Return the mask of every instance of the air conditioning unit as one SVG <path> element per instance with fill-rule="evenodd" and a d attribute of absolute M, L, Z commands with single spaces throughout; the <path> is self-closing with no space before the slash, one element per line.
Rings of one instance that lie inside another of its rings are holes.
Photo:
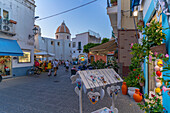
<path fill-rule="evenodd" d="M 6 25 L 4 25 L 3 28 L 4 31 L 10 31 L 10 27 Z"/>
<path fill-rule="evenodd" d="M 5 31 L 9 31 L 10 29 L 9 24 L 9 20 L 5 19 L 3 19 L 3 30 Z"/>

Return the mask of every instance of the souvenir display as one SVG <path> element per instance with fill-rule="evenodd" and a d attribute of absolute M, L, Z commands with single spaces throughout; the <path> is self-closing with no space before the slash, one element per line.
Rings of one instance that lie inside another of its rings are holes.
<path fill-rule="evenodd" d="M 100 91 L 100 99 L 102 100 L 104 97 L 105 93 L 104 89 L 101 88 Z"/>
<path fill-rule="evenodd" d="M 104 75 L 98 75 L 98 79 L 104 83 L 106 83 L 106 80 Z"/>
<path fill-rule="evenodd" d="M 89 92 L 87 93 L 89 100 L 90 100 L 92 104 L 96 104 L 98 101 L 100 97 L 100 93 L 96 92 Z"/>
<path fill-rule="evenodd" d="M 0 73 L 2 76 L 6 76 L 11 75 L 11 57 L 9 56 L 0 56 Z"/>
<path fill-rule="evenodd" d="M 76 81 L 79 76 L 77 75 L 72 75 L 70 78 L 72 82 L 72 84 L 76 83 Z"/>
<path fill-rule="evenodd" d="M 80 91 L 81 85 L 82 87 L 81 80 L 82 79 L 77 79 L 76 82 L 78 88 Z"/>
<path fill-rule="evenodd" d="M 97 78 L 96 75 L 92 74 L 88 75 L 86 77 L 93 82 L 96 82 Z"/>
<path fill-rule="evenodd" d="M 79 94 L 79 88 L 76 86 L 74 90 L 75 91 L 78 96 Z"/>
<path fill-rule="evenodd" d="M 107 88 L 107 92 L 110 97 L 112 97 L 113 93 L 116 97 L 117 96 L 119 91 L 120 91 L 120 86 L 112 86 Z M 115 99 L 116 99 L 116 98 L 115 97 Z"/>
<path fill-rule="evenodd" d="M 84 84 L 83 86 L 83 90 L 86 95 L 87 90 Z"/>

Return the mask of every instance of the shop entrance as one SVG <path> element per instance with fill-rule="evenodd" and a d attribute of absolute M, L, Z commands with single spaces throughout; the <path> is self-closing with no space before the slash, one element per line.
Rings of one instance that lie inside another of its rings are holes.
<path fill-rule="evenodd" d="M 12 77 L 12 66 L 11 57 L 9 56 L 0 56 L 0 75 L 4 78 L 8 77 Z"/>

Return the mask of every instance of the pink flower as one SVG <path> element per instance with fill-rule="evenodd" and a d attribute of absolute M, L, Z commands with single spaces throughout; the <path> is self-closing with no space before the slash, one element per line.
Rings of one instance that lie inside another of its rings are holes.
<path fill-rule="evenodd" d="M 152 56 L 150 54 L 149 56 L 149 62 L 153 61 L 152 60 Z"/>
<path fill-rule="evenodd" d="M 164 56 L 167 58 L 169 58 L 169 55 L 167 54 Z"/>
<path fill-rule="evenodd" d="M 131 43 L 131 48 L 133 48 L 133 43 Z"/>
<path fill-rule="evenodd" d="M 158 54 L 158 52 L 154 52 L 154 55 L 157 56 Z"/>
<path fill-rule="evenodd" d="M 150 23 L 145 24 L 149 27 L 150 25 Z"/>

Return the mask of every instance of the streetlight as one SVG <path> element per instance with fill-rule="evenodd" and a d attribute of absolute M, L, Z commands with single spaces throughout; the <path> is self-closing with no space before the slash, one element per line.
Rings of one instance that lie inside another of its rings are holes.
<path fill-rule="evenodd" d="M 138 11 L 136 10 L 133 12 L 133 16 L 136 17 L 138 16 Z"/>
<path fill-rule="evenodd" d="M 35 35 L 39 32 L 38 31 L 37 27 L 34 27 L 33 30 L 34 35 Z"/>
<path fill-rule="evenodd" d="M 135 28 L 137 41 L 138 43 L 138 39 L 137 26 L 135 21 L 135 17 L 139 16 L 138 15 L 138 10 L 134 10 L 133 13 L 133 17 Z"/>

